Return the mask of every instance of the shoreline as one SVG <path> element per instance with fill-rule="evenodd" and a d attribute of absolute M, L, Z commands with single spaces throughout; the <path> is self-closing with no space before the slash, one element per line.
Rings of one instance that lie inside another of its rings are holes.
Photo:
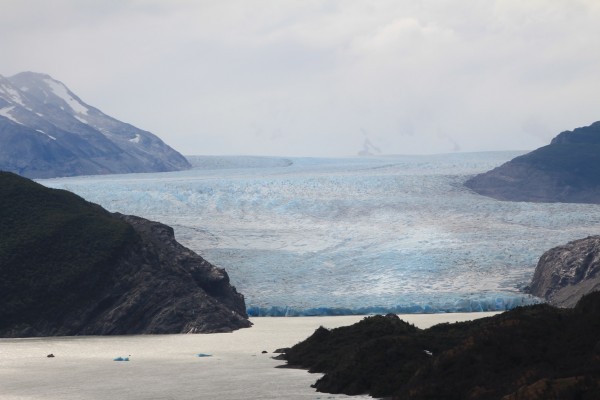
<path fill-rule="evenodd" d="M 61 340 L 91 338 L 160 337 L 196 335 L 200 336 L 223 335 L 232 335 L 242 331 L 251 330 L 258 325 L 263 329 L 267 329 L 267 332 L 272 333 L 272 329 L 284 327 L 307 328 L 314 327 L 315 330 L 320 326 L 331 329 L 354 324 L 370 316 L 384 314 L 354 314 L 350 315 L 296 316 L 254 316 L 247 319 L 253 324 L 247 328 L 241 328 L 231 332 L 209 333 L 142 334 L 120 335 L 87 335 L 53 336 L 7 337 L 0 337 L 0 344 L 9 341 L 38 340 Z M 419 313 L 395 314 L 401 319 L 412 324 L 421 329 L 426 329 L 436 324 L 460 322 L 484 318 L 503 313 L 506 311 L 483 311 L 479 312 Z"/>
<path fill-rule="evenodd" d="M 218 398 L 231 400 L 254 399 L 346 399 L 372 399 L 368 396 L 330 395 L 316 392 L 311 386 L 320 376 L 299 369 L 279 368 L 286 362 L 273 359 L 273 351 L 279 348 L 290 347 L 308 337 L 320 326 L 330 329 L 355 323 L 368 315 L 355 316 L 293 317 L 250 317 L 253 326 L 228 333 L 112 336 L 93 336 L 10 338 L 0 338 L 0 398 L 8 400 L 24 399 L 33 400 L 78 400 L 82 398 L 93 400 L 113 400 L 115 395 L 132 400 L 175 398 L 179 400 L 195 400 L 199 398 Z M 404 314 L 398 316 L 421 329 L 438 323 L 463 321 L 487 317 L 498 313 L 478 312 L 474 313 Z M 115 362 L 116 357 L 128 357 L 130 362 Z M 200 358 L 198 354 L 210 354 Z"/>
<path fill-rule="evenodd" d="M 507 311 L 475 311 L 471 312 L 450 312 L 428 313 L 412 313 L 396 314 L 400 319 L 413 324 L 421 329 L 425 329 L 436 324 L 459 322 L 483 318 L 503 313 Z M 385 315 L 374 313 L 372 314 L 331 315 L 311 315 L 307 316 L 303 315 L 295 316 L 253 316 L 248 318 L 251 322 L 271 319 L 276 320 L 282 319 L 287 320 L 299 319 L 297 320 L 325 321 L 329 323 L 334 327 L 338 327 L 355 323 L 367 317 L 375 315 Z"/>
<path fill-rule="evenodd" d="M 348 315 L 346 316 L 309 316 L 287 317 L 252 317 L 248 319 L 253 323 L 252 327 L 239 330 L 232 333 L 234 335 L 239 332 L 249 331 L 254 330 L 266 339 L 267 337 L 275 343 L 282 343 L 277 348 L 284 347 L 289 347 L 307 338 L 320 326 L 330 329 L 351 325 L 371 315 Z M 460 322 L 483 318 L 493 316 L 502 313 L 502 311 L 497 311 L 493 312 L 444 313 L 428 314 L 397 314 L 400 319 L 412 324 L 421 329 L 425 329 L 437 324 Z M 278 335 L 284 336 L 289 339 L 293 338 L 298 339 L 293 343 L 289 343 L 286 345 L 279 340 Z M 276 349 L 263 349 L 270 352 Z"/>

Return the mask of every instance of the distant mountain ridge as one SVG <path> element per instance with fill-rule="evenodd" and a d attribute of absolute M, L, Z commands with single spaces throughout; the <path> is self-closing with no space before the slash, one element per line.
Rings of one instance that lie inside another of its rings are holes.
<path fill-rule="evenodd" d="M 516 158 L 492 170 L 473 177 L 465 182 L 465 186 L 480 194 L 501 200 L 539 202 L 600 203 L 600 120 L 588 126 L 560 133 L 548 145 Z"/>
<path fill-rule="evenodd" d="M 45 74 L 24 72 L 7 78 L 0 75 L 0 170 L 14 172 L 29 178 L 45 178 L 65 176 L 144 172 L 159 172 L 186 169 L 192 167 L 185 157 L 167 145 L 159 138 L 153 134 L 112 118 L 84 102 L 62 83 Z"/>

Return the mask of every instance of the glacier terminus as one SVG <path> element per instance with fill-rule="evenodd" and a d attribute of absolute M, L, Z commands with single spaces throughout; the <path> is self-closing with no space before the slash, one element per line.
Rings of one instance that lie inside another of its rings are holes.
<path fill-rule="evenodd" d="M 485 311 L 503 310 L 540 301 L 520 290 L 529 282 L 540 255 L 551 247 L 599 232 L 600 205 L 555 203 L 506 202 L 480 196 L 463 186 L 464 181 L 475 174 L 491 169 L 522 153 L 516 152 L 491 152 L 417 156 L 388 156 L 341 158 L 336 159 L 234 156 L 189 156 L 193 169 L 174 172 L 73 177 L 37 180 L 48 187 L 67 189 L 112 211 L 140 216 L 173 226 L 178 241 L 229 272 L 232 283 L 245 296 L 249 314 L 274 316 Z"/>

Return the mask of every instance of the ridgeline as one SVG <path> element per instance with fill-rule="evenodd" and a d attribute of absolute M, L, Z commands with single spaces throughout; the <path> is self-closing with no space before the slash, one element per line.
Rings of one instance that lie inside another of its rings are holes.
<path fill-rule="evenodd" d="M 588 126 L 560 133 L 548 145 L 516 158 L 490 171 L 475 176 L 465 181 L 465 186 L 479 194 L 501 200 L 515 201 L 544 202 L 600 203 L 600 120 Z"/>

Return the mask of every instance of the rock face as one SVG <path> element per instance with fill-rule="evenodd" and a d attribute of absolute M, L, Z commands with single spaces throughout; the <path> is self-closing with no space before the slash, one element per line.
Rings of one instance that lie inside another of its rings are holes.
<path fill-rule="evenodd" d="M 176 241 L 171 227 L 137 217 L 114 214 L 67 191 L 50 189 L 11 173 L 0 172 L 0 336 L 9 337 L 68 335 L 94 335 L 227 332 L 249 326 L 243 297 L 231 286 L 226 271 L 211 264 Z"/>
<path fill-rule="evenodd" d="M 600 203 L 600 121 L 588 126 L 561 133 L 552 140 L 551 144 L 514 159 L 490 171 L 471 178 L 465 182 L 465 186 L 480 194 L 501 200 L 539 202 Z"/>
<path fill-rule="evenodd" d="M 517 308 L 495 316 L 462 323 L 441 324 L 422 330 L 408 324 L 394 315 L 369 317 L 354 325 L 328 330 L 321 327 L 311 337 L 287 350 L 285 356 L 289 364 L 325 374 L 313 385 L 320 392 L 354 394 L 368 394 L 372 396 L 406 400 L 442 399 L 449 400 L 536 400 L 555 399 L 568 400 L 600 398 L 600 293 L 593 293 L 582 298 L 574 309 L 560 309 L 544 304 Z"/>
<path fill-rule="evenodd" d="M 30 178 L 46 178 L 64 176 L 119 173 L 172 171 L 190 168 L 188 161 L 180 154 L 168 146 L 153 134 L 107 116 L 97 109 L 85 103 L 63 84 L 44 74 L 25 72 L 8 78 L 0 76 L 0 170 L 11 171 Z"/>
<path fill-rule="evenodd" d="M 576 240 L 549 250 L 542 255 L 536 267 L 533 278 L 528 290 L 533 295 L 544 298 L 551 304 L 560 307 L 573 307 L 582 296 L 591 292 L 600 290 L 600 236 L 591 236 L 584 239 Z"/>

